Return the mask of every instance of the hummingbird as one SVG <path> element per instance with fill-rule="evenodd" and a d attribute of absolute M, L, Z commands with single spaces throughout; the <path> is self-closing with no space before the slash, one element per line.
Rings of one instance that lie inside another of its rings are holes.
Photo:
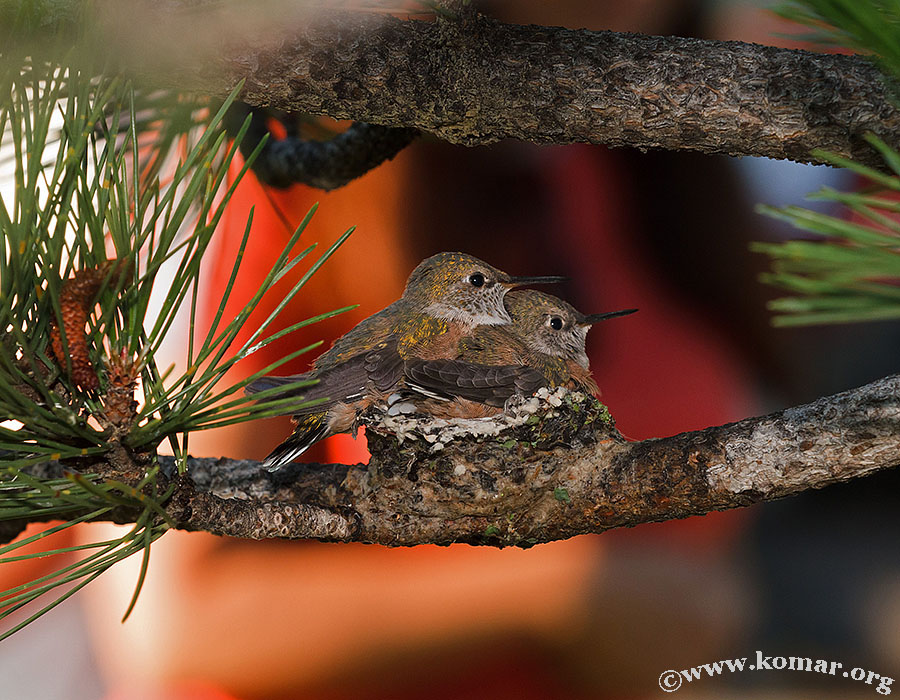
<path fill-rule="evenodd" d="M 634 313 L 637 308 L 590 315 L 582 314 L 566 302 L 552 295 L 533 290 L 510 291 L 504 301 L 512 320 L 511 324 L 499 326 L 482 326 L 460 339 L 456 358 L 408 361 L 404 369 L 406 387 L 427 397 L 416 409 L 439 417 L 486 417 L 500 413 L 508 399 L 514 395 L 529 396 L 542 387 L 552 388 L 562 386 L 596 396 L 600 392 L 591 373 L 585 347 L 588 330 L 600 321 Z"/>
<path fill-rule="evenodd" d="M 318 405 L 286 409 L 285 413 L 293 413 L 296 426 L 290 437 L 273 450 L 263 463 L 271 471 L 290 462 L 319 440 L 331 435 L 354 430 L 358 414 L 374 402 L 387 400 L 403 382 L 406 362 L 454 358 L 461 340 L 479 327 L 508 325 L 513 321 L 503 302 L 508 291 L 521 285 L 564 281 L 561 276 L 513 277 L 470 255 L 456 252 L 444 252 L 425 259 L 410 274 L 402 296 L 383 310 L 367 318 L 335 341 L 331 348 L 316 359 L 311 370 L 303 374 L 284 377 L 268 376 L 257 379 L 246 387 L 246 393 L 253 394 L 303 379 L 316 380 L 316 385 L 271 396 L 280 399 L 296 394 L 299 404 L 319 399 Z"/>

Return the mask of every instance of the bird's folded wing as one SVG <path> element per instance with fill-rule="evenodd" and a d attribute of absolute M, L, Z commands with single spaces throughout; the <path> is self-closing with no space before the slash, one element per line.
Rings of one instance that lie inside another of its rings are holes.
<path fill-rule="evenodd" d="M 304 374 L 283 377 L 267 376 L 254 381 L 244 389 L 246 393 L 253 394 L 303 379 L 317 380 L 317 384 L 287 390 L 269 397 L 271 400 L 296 396 L 297 404 L 285 406 L 282 414 L 305 415 L 321 411 L 338 402 L 353 403 L 371 395 L 373 391 L 388 392 L 400 381 L 403 373 L 403 362 L 396 350 L 396 346 L 389 343 L 381 343 L 373 350 L 353 356 L 332 367 L 318 369 Z M 317 402 L 312 405 L 303 405 L 311 402 Z"/>
<path fill-rule="evenodd" d="M 373 388 L 382 393 L 391 391 L 397 386 L 403 376 L 404 362 L 398 350 L 397 343 L 393 341 L 385 341 L 365 355 L 365 370 L 367 378 Z"/>
<path fill-rule="evenodd" d="M 405 375 L 407 387 L 413 391 L 429 397 L 462 398 L 493 406 L 503 406 L 512 395 L 528 396 L 547 383 L 540 371 L 523 365 L 506 365 L 500 366 L 473 364 L 455 360 L 413 360 L 406 363 Z"/>

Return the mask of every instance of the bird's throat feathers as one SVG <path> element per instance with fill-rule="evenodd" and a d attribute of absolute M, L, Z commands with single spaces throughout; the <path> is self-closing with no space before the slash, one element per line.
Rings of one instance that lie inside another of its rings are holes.
<path fill-rule="evenodd" d="M 434 302 L 424 309 L 427 315 L 453 323 L 462 325 L 469 329 L 482 325 L 503 325 L 511 323 L 511 319 L 508 313 L 501 303 L 499 308 L 487 304 L 483 305 L 460 306 L 441 302 Z"/>

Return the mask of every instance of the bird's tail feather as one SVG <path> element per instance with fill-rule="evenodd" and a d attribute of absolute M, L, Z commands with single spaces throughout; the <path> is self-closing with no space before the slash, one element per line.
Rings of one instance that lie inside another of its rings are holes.
<path fill-rule="evenodd" d="M 298 422 L 292 434 L 269 454 L 263 462 L 264 466 L 270 471 L 274 471 L 294 460 L 316 442 L 330 435 L 327 412 L 319 412 L 303 416 Z"/>

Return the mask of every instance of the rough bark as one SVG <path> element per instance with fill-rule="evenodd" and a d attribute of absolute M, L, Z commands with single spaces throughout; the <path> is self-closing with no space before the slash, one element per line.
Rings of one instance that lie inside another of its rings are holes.
<path fill-rule="evenodd" d="M 175 480 L 175 490 L 165 507 L 177 528 L 245 538 L 308 538 L 329 541 L 354 541 L 399 546 L 461 542 L 497 546 L 527 546 L 620 527 L 697 515 L 758 503 L 841 482 L 900 465 L 900 374 L 861 387 L 770 415 L 664 438 L 629 443 L 617 432 L 603 405 L 577 394 L 553 396 L 535 412 L 516 414 L 503 429 L 492 430 L 489 421 L 477 423 L 482 434 L 447 439 L 447 427 L 424 419 L 411 419 L 402 426 L 403 442 L 393 433 L 399 424 L 373 414 L 366 417 L 371 458 L 369 465 L 291 465 L 276 472 L 266 472 L 258 461 L 206 458 L 190 458 L 188 476 L 174 477 L 172 458 L 161 458 L 164 470 Z M 10 539 L 27 524 L 18 521 L 0 529 L 0 541 Z M 138 514 L 122 508 L 111 516 L 118 522 L 131 522 Z M 39 467 L 36 475 L 53 475 L 61 470 L 57 464 L 49 473 Z"/>
<path fill-rule="evenodd" d="M 709 153 L 763 156 L 821 163 L 810 151 L 824 149 L 880 167 L 882 163 L 862 137 L 871 130 L 894 146 L 900 145 L 900 115 L 878 70 L 862 57 L 822 54 L 743 43 L 503 24 L 484 17 L 428 22 L 354 13 L 320 12 L 272 30 L 270 26 L 254 32 L 243 27 L 207 48 L 205 55 L 168 64 L 161 73 L 158 60 L 150 63 L 153 80 L 178 88 L 225 96 L 240 80 L 246 81 L 240 98 L 250 104 L 427 131 L 449 142 L 472 146 L 509 138 L 548 144 L 583 142 L 641 148 L 691 149 Z"/>
<path fill-rule="evenodd" d="M 176 489 L 165 507 L 177 528 L 245 538 L 298 538 L 375 543 L 393 546 L 463 542 L 496 546 L 526 546 L 626 526 L 685 517 L 754 504 L 841 482 L 900 465 L 900 375 L 893 375 L 865 386 L 770 415 L 665 438 L 627 443 L 617 431 L 602 404 L 577 394 L 552 396 L 537 412 L 517 414 L 504 429 L 491 430 L 492 423 L 480 421 L 481 436 L 471 434 L 447 440 L 447 427 L 424 419 L 412 419 L 403 427 L 404 442 L 385 430 L 396 430 L 398 422 L 386 423 L 376 413 L 367 417 L 369 444 L 373 457 L 368 465 L 294 465 L 269 473 L 253 460 L 192 458 L 187 476 L 173 477 Z M 0 530 L 0 540 L 13 538 L 26 524 L 18 521 Z M 118 522 L 131 522 L 138 514 L 122 508 L 111 516 Z M 162 457 L 163 469 L 172 476 L 173 459 Z"/>

